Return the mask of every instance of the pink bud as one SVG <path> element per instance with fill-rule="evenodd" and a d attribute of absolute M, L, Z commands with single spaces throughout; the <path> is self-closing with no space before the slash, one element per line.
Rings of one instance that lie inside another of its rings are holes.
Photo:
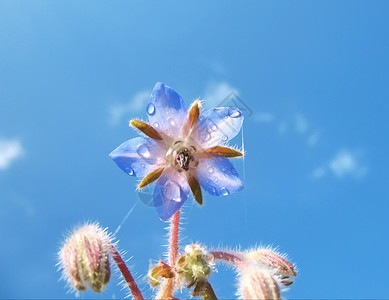
<path fill-rule="evenodd" d="M 272 268 L 276 270 L 283 279 L 296 276 L 297 275 L 293 264 L 280 255 L 269 249 L 261 249 L 246 253 L 245 256 L 247 260 L 267 266 Z M 289 283 L 288 281 L 284 283 Z"/>
<path fill-rule="evenodd" d="M 87 224 L 74 231 L 66 240 L 62 248 L 59 253 L 60 264 L 63 270 L 63 277 L 72 285 L 75 290 L 80 291 L 87 289 L 89 287 L 96 292 L 101 292 L 109 281 L 110 277 L 110 265 L 109 258 L 111 241 L 108 234 L 96 224 Z"/>
<path fill-rule="evenodd" d="M 277 282 L 273 276 L 268 271 L 264 270 L 257 269 L 253 269 L 249 271 L 242 274 L 239 283 L 239 289 L 238 293 L 241 299 L 252 299 L 275 300 L 280 299 L 280 290 Z"/>

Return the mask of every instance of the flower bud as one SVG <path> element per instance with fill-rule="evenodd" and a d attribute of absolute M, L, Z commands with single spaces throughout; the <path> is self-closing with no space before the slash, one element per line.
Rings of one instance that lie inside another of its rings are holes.
<path fill-rule="evenodd" d="M 195 244 L 185 246 L 185 254 L 178 259 L 176 265 L 176 271 L 182 281 L 188 282 L 192 285 L 198 282 L 206 280 L 210 274 L 213 267 L 213 257 L 207 253 L 204 248 L 199 245 Z"/>
<path fill-rule="evenodd" d="M 275 300 L 280 299 L 280 290 L 277 282 L 270 272 L 265 270 L 255 269 L 243 273 L 240 278 L 239 285 L 239 289 L 238 293 L 241 299 L 252 299 Z"/>
<path fill-rule="evenodd" d="M 278 274 L 283 279 L 296 276 L 297 275 L 293 264 L 291 263 L 282 256 L 269 249 L 258 249 L 258 250 L 246 253 L 245 256 L 247 260 L 270 267 L 270 268 L 275 269 Z M 290 285 L 294 281 L 286 281 L 282 282 L 284 285 Z"/>
<path fill-rule="evenodd" d="M 96 224 L 87 224 L 74 231 L 66 240 L 62 248 L 59 253 L 60 264 L 63 270 L 63 277 L 72 285 L 75 290 L 80 291 L 90 288 L 96 292 L 101 292 L 109 281 L 110 277 L 110 265 L 109 258 L 111 241 L 108 234 Z"/>

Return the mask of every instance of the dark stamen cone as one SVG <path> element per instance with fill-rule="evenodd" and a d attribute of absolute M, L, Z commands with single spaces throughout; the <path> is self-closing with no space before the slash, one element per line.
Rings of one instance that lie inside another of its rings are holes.
<path fill-rule="evenodd" d="M 207 149 L 206 152 L 222 156 L 227 157 L 233 158 L 234 157 L 241 157 L 245 155 L 241 152 L 232 148 L 227 147 L 223 146 L 214 146 L 214 147 Z"/>
<path fill-rule="evenodd" d="M 202 191 L 199 183 L 196 178 L 190 175 L 189 174 L 188 182 L 192 192 L 194 198 L 199 205 L 202 205 L 203 203 Z"/>
<path fill-rule="evenodd" d="M 164 169 L 165 168 L 160 168 L 150 173 L 144 177 L 141 181 L 138 186 L 138 189 L 140 189 L 150 184 L 156 180 L 160 177 Z"/>
<path fill-rule="evenodd" d="M 191 106 L 189 110 L 189 125 L 191 129 L 199 117 L 200 114 L 201 102 L 200 100 L 196 100 Z"/>
<path fill-rule="evenodd" d="M 149 124 L 139 120 L 131 120 L 130 123 L 132 126 L 136 128 L 149 137 L 153 139 L 160 140 L 162 140 L 162 138 L 155 128 Z"/>

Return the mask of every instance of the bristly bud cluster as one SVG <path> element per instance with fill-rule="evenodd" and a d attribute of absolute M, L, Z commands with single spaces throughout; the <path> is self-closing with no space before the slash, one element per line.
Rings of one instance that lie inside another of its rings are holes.
<path fill-rule="evenodd" d="M 254 269 L 249 271 L 242 274 L 239 283 L 239 289 L 238 293 L 242 299 L 255 299 L 276 300 L 280 299 L 280 289 L 276 280 L 270 272 L 264 270 Z"/>
<path fill-rule="evenodd" d="M 180 280 L 180 281 L 188 283 L 193 285 L 194 284 L 201 281 L 206 281 L 210 274 L 213 267 L 213 256 L 208 253 L 204 248 L 196 244 L 192 244 L 185 247 L 185 254 L 183 255 L 177 260 L 175 268 Z"/>
<path fill-rule="evenodd" d="M 101 228 L 96 224 L 86 224 L 74 231 L 65 241 L 59 253 L 59 263 L 63 271 L 63 278 L 67 280 L 76 291 L 82 291 L 90 288 L 96 292 L 102 292 L 104 288 L 109 281 L 111 272 L 109 259 L 111 242 L 109 235 Z"/>
<path fill-rule="evenodd" d="M 268 248 L 261 248 L 256 250 L 245 253 L 245 256 L 247 260 L 255 264 L 266 266 L 272 269 L 280 280 L 281 285 L 286 286 L 293 284 L 293 280 L 290 280 L 291 277 L 295 277 L 297 274 L 294 265 L 287 260 L 284 255 L 281 255 L 272 250 Z"/>
<path fill-rule="evenodd" d="M 210 252 L 216 260 L 231 264 L 235 267 L 239 274 L 238 285 L 238 295 L 242 299 L 280 299 L 280 293 L 283 287 L 293 284 L 291 277 L 295 277 L 297 274 L 294 265 L 287 260 L 285 255 L 281 255 L 274 251 L 268 248 L 260 248 L 244 252 L 222 251 L 212 251 Z"/>
<path fill-rule="evenodd" d="M 211 285 L 208 281 L 208 279 L 214 266 L 214 257 L 205 250 L 205 248 L 197 244 L 190 244 L 185 247 L 185 253 L 178 258 L 174 266 L 170 266 L 163 261 L 159 261 L 158 265 L 152 268 L 149 272 L 149 282 L 151 287 L 155 287 L 161 284 L 160 278 L 170 279 L 172 278 L 181 285 L 183 284 L 187 284 L 186 288 L 193 288 L 192 296 L 194 297 L 199 296 L 204 299 L 217 299 Z"/>
<path fill-rule="evenodd" d="M 240 274 L 238 295 L 243 299 L 281 299 L 280 290 L 281 292 L 281 287 L 293 284 L 293 280 L 290 280 L 291 277 L 295 277 L 297 274 L 294 265 L 288 261 L 285 257 L 268 248 L 260 248 L 255 250 L 239 254 L 245 262 L 245 264 L 240 264 Z"/>

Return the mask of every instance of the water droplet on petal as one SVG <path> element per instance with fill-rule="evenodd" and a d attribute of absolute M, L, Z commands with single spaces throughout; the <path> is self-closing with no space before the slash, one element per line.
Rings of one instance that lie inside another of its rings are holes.
<path fill-rule="evenodd" d="M 181 202 L 181 190 L 180 186 L 176 183 L 171 181 L 167 181 L 162 190 L 163 197 L 168 201 L 172 201 Z"/>
<path fill-rule="evenodd" d="M 212 195 L 216 195 L 216 191 L 215 187 L 211 187 L 211 193 Z"/>
<path fill-rule="evenodd" d="M 150 103 L 147 105 L 147 113 L 152 116 L 153 115 L 154 115 L 156 110 L 154 104 Z"/>
<path fill-rule="evenodd" d="M 145 144 L 141 144 L 138 148 L 137 151 L 138 155 L 144 158 L 150 158 L 151 154 L 148 148 Z"/>
<path fill-rule="evenodd" d="M 236 108 L 230 108 L 228 113 L 231 118 L 237 118 L 241 116 L 242 115 L 241 111 Z"/>
<path fill-rule="evenodd" d="M 156 128 L 159 128 L 159 124 L 160 123 L 156 122 L 152 125 Z"/>
<path fill-rule="evenodd" d="M 224 196 L 229 195 L 229 191 L 225 188 L 223 187 L 222 189 L 221 187 L 220 194 Z"/>
<path fill-rule="evenodd" d="M 143 168 L 145 168 L 145 164 L 142 163 L 141 166 Z"/>
<path fill-rule="evenodd" d="M 213 173 L 214 171 L 214 169 L 213 168 L 209 166 L 208 168 L 208 172 Z"/>
<path fill-rule="evenodd" d="M 135 175 L 134 174 L 134 170 L 131 168 L 130 167 L 126 168 L 127 175 L 128 174 L 131 176 Z"/>
<path fill-rule="evenodd" d="M 203 132 L 200 136 L 200 139 L 204 142 L 206 142 L 210 140 L 211 139 L 211 135 L 207 132 Z"/>
<path fill-rule="evenodd" d="M 218 178 L 214 178 L 214 181 L 217 182 L 218 182 Z"/>
<path fill-rule="evenodd" d="M 225 135 L 222 136 L 222 141 L 225 142 L 228 140 L 228 137 Z"/>
<path fill-rule="evenodd" d="M 216 124 L 212 123 L 209 125 L 209 129 L 212 131 L 217 131 L 218 128 Z"/>
<path fill-rule="evenodd" d="M 175 127 L 176 125 L 176 123 L 174 119 L 170 118 L 169 117 L 168 122 L 170 125 L 170 126 Z"/>
<path fill-rule="evenodd" d="M 238 175 L 237 171 L 233 168 L 232 167 L 231 172 L 233 175 Z"/>

